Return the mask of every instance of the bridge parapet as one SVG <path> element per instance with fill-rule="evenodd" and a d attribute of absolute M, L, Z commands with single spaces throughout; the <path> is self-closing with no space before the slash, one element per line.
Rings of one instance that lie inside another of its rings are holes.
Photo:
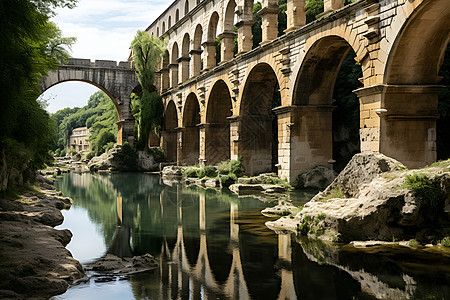
<path fill-rule="evenodd" d="M 133 69 L 133 67 L 132 62 L 128 61 L 120 61 L 120 62 L 109 60 L 96 60 L 93 62 L 89 59 L 73 58 L 69 58 L 69 62 L 63 65 L 72 66 L 82 67 L 97 68 L 101 68 L 122 69 Z"/>

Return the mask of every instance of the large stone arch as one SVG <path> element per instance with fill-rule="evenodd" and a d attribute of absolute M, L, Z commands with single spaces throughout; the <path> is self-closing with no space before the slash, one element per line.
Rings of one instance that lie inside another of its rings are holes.
<path fill-rule="evenodd" d="M 44 77 L 40 81 L 39 89 L 43 92 L 53 86 L 60 83 L 70 81 L 78 81 L 88 83 L 97 87 L 103 91 L 110 97 L 116 108 L 119 121 L 117 122 L 118 128 L 117 143 L 120 145 L 125 142 L 134 143 L 134 119 L 131 113 L 130 104 L 130 99 L 131 93 L 140 87 L 137 77 L 134 70 L 130 68 L 128 62 L 120 62 L 118 66 L 116 61 L 97 61 L 93 63 L 88 59 L 77 59 L 71 58 L 67 65 L 60 65 L 57 70 L 51 71 Z"/>
<path fill-rule="evenodd" d="M 200 72 L 202 68 L 201 53 L 203 52 L 201 48 L 202 43 L 203 31 L 201 24 L 197 24 L 193 36 L 192 45 L 192 49 L 189 53 L 191 54 L 191 72 L 193 76 L 197 76 L 200 75 Z"/>
<path fill-rule="evenodd" d="M 232 114 L 231 112 L 232 106 L 230 91 L 224 80 L 217 80 L 212 87 L 207 101 L 206 116 L 206 123 L 202 124 L 200 131 L 201 146 L 200 155 L 206 165 L 214 165 L 230 158 L 230 125 L 228 119 Z"/>
<path fill-rule="evenodd" d="M 170 64 L 170 58 L 169 51 L 165 50 L 162 56 L 161 63 L 161 67 L 159 71 L 161 75 L 161 82 L 160 87 L 161 89 L 161 93 L 169 89 L 170 85 L 170 68 L 169 70 Z"/>
<path fill-rule="evenodd" d="M 120 120 L 122 119 L 122 113 L 118 102 L 114 97 L 110 91 L 103 86 L 89 80 L 79 79 L 70 79 L 51 82 L 47 79 L 45 79 L 45 87 L 40 87 L 41 92 L 43 93 L 54 86 L 67 82 L 82 82 L 95 86 L 106 94 L 107 94 L 115 106 L 119 121 Z"/>
<path fill-rule="evenodd" d="M 298 174 L 319 165 L 332 168 L 333 158 L 333 95 L 336 79 L 343 62 L 352 48 L 345 38 L 335 35 L 330 35 L 319 39 L 309 46 L 300 66 L 293 89 L 291 106 L 281 108 L 277 110 L 279 121 L 279 128 L 282 133 L 279 138 L 282 145 L 286 141 L 290 141 L 289 147 L 285 149 L 281 147 L 280 161 L 283 165 L 283 177 L 288 177 L 292 181 L 296 179 Z"/>
<path fill-rule="evenodd" d="M 181 75 L 180 82 L 184 82 L 189 79 L 190 75 L 189 68 L 189 63 L 190 59 L 189 55 L 190 47 L 190 37 L 188 33 L 185 33 L 184 38 L 183 36 L 181 51 L 181 55 L 177 60 L 180 66 L 181 70 Z"/>
<path fill-rule="evenodd" d="M 450 7 L 448 1 L 442 0 L 436 0 L 423 3 L 415 8 L 400 30 L 389 52 L 384 72 L 383 84 L 360 92 L 362 97 L 367 98 L 367 93 L 371 92 L 371 100 L 377 100 L 379 114 L 374 116 L 373 120 L 379 127 L 379 151 L 401 161 L 410 168 L 417 168 L 436 161 L 436 128 L 438 96 L 442 88 L 438 84 L 441 80 L 437 75 L 442 64 L 446 48 L 450 40 Z"/>
<path fill-rule="evenodd" d="M 224 16 L 222 24 L 223 31 L 220 35 L 221 43 L 222 43 L 221 50 L 221 61 L 224 62 L 234 59 L 234 38 L 236 34 L 234 31 L 234 21 L 236 4 L 234 0 L 229 0 L 224 12 Z"/>
<path fill-rule="evenodd" d="M 178 64 L 179 52 L 179 48 L 177 42 L 174 42 L 171 49 L 170 62 L 169 66 L 170 74 L 170 78 L 171 82 L 170 83 L 170 87 L 174 87 L 179 84 L 178 71 Z"/>
<path fill-rule="evenodd" d="M 164 129 L 161 133 L 162 147 L 168 162 L 177 162 L 177 138 L 178 120 L 178 116 L 176 106 L 173 100 L 168 102 L 168 103 L 165 109 L 164 118 Z"/>
<path fill-rule="evenodd" d="M 198 125 L 200 124 L 200 106 L 197 97 L 195 93 L 191 92 L 187 97 L 185 102 L 182 121 L 183 121 L 182 128 L 181 158 L 181 164 L 186 165 L 193 165 L 199 163 L 200 145 L 200 136 L 199 129 Z"/>
<path fill-rule="evenodd" d="M 251 174 L 256 174 L 272 171 L 274 166 L 278 163 L 277 128 L 275 116 L 272 111 L 274 107 L 274 95 L 277 91 L 277 97 L 280 97 L 279 92 L 279 85 L 277 77 L 272 67 L 266 63 L 260 63 L 253 67 L 248 74 L 243 90 L 239 108 L 238 127 L 239 139 L 232 149 L 237 151 L 233 152 L 233 156 L 241 156 L 246 173 Z M 275 106 L 281 105 L 281 98 L 280 103 Z M 232 127 L 236 127 L 235 123 Z"/>

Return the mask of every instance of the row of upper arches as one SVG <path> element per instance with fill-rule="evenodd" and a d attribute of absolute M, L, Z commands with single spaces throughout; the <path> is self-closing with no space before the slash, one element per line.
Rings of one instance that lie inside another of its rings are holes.
<path fill-rule="evenodd" d="M 199 4 L 202 0 L 186 0 L 183 2 L 182 0 L 176 5 L 176 9 L 170 9 L 165 13 L 161 16 L 156 27 L 156 31 L 150 33 L 155 35 L 158 37 L 162 35 L 174 25 L 179 22 L 179 20 L 188 14 L 192 8 Z"/>
<path fill-rule="evenodd" d="M 179 35 L 183 39 L 169 42 L 168 48 L 161 62 L 159 69 L 169 68 L 171 73 L 167 79 L 170 83 L 165 86 L 167 88 L 175 86 L 191 77 L 199 75 L 202 69 L 209 69 L 215 67 L 218 63 L 226 61 L 233 58 L 235 53 L 233 28 L 234 20 L 234 12 L 236 5 L 235 0 L 230 0 L 228 3 L 224 20 L 221 27 L 219 23 L 220 21 L 219 13 L 213 10 L 205 31 L 202 24 L 198 24 L 189 32 Z M 218 32 L 221 31 L 220 28 L 224 28 L 223 32 L 233 33 L 228 36 L 228 44 L 224 44 L 219 52 L 216 46 L 216 37 Z M 231 47 L 226 45 L 232 45 Z"/>

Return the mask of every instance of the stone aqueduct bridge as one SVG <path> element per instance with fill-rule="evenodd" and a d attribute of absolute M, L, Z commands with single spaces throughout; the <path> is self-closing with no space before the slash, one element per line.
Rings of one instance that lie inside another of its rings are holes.
<path fill-rule="evenodd" d="M 130 105 L 130 97 L 132 92 L 136 90 L 140 86 L 133 68 L 130 62 L 120 62 L 104 60 L 97 60 L 93 63 L 88 59 L 82 59 L 70 58 L 67 64 L 61 65 L 57 70 L 49 72 L 46 77 L 42 78 L 39 88 L 42 92 L 59 83 L 69 81 L 80 81 L 92 84 L 106 93 L 112 100 L 118 112 L 118 144 L 127 141 L 132 143 L 134 136 L 134 119 L 131 114 Z"/>
<path fill-rule="evenodd" d="M 161 92 L 165 106 L 165 122 L 161 137 L 161 144 L 168 158 L 181 164 L 213 165 L 224 159 L 242 157 L 247 172 L 256 173 L 270 170 L 276 164 L 280 176 L 294 182 L 299 173 L 318 165 L 330 166 L 332 159 L 332 97 L 337 74 L 346 55 L 352 50 L 356 53 L 355 61 L 361 65 L 363 87 L 355 91 L 360 101 L 360 135 L 361 151 L 377 151 L 398 159 L 410 167 L 421 166 L 436 160 L 436 125 L 438 94 L 442 88 L 438 74 L 450 36 L 450 6 L 448 0 L 363 0 L 344 7 L 343 0 L 325 0 L 323 18 L 305 25 L 305 0 L 287 0 L 287 29 L 282 37 L 277 37 L 278 0 L 262 0 L 262 43 L 252 50 L 252 0 L 176 0 L 146 29 L 150 34 L 168 40 L 168 48 L 156 76 L 156 88 Z M 79 80 L 92 83 L 102 89 L 113 99 L 119 114 L 119 144 L 124 140 L 132 141 L 134 121 L 130 113 L 130 94 L 138 84 L 128 62 L 117 63 L 108 61 L 71 60 L 68 65 L 62 66 L 42 80 L 41 91 L 65 80 Z M 281 97 L 281 106 L 272 108 L 273 93 L 278 87 Z M 221 62 L 216 63 L 216 35 L 221 39 Z M 237 33 L 238 53 L 234 54 L 234 38 Z"/>
<path fill-rule="evenodd" d="M 252 0 L 206 0 L 196 3 L 191 0 L 176 0 L 146 29 L 151 34 L 168 40 L 168 50 L 158 73 L 157 86 L 162 93 L 165 105 L 165 130 L 162 135 L 162 146 L 169 158 L 181 164 L 200 164 L 213 165 L 224 159 L 242 156 L 247 172 L 252 173 L 267 171 L 276 163 L 280 177 L 294 181 L 299 173 L 317 165 L 328 165 L 332 155 L 332 95 L 337 74 L 344 59 L 351 49 L 356 53 L 356 62 L 361 65 L 363 87 L 355 91 L 360 101 L 360 133 L 361 151 L 378 151 L 398 159 L 410 167 L 422 166 L 436 159 L 435 138 L 438 93 L 441 89 L 438 73 L 449 40 L 450 20 L 450 4 L 448 0 L 363 0 L 344 7 L 343 0 L 325 0 L 325 13 L 321 19 L 305 25 L 305 0 L 287 0 L 287 29 L 282 37 L 277 37 L 278 0 L 262 0 L 262 42 L 258 48 L 252 49 Z M 281 106 L 272 109 L 272 98 L 277 85 L 281 95 Z M 221 61 L 216 65 L 215 36 L 221 39 Z M 234 55 L 234 38 L 233 25 L 237 27 L 238 54 Z M 272 161 L 272 151 L 279 154 L 277 161 Z M 278 135 L 272 143 L 271 134 Z M 275 117 L 277 126 L 271 126 Z"/>

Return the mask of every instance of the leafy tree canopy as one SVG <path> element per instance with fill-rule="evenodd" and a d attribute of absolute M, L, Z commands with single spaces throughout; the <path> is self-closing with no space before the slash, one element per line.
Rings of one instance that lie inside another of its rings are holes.
<path fill-rule="evenodd" d="M 56 68 L 59 63 L 67 59 L 69 55 L 68 50 L 75 40 L 74 38 L 64 38 L 55 24 L 49 21 L 50 16 L 54 14 L 53 9 L 57 7 L 73 7 L 78 0 L 9 0 L 0 2 L 0 51 L 1 55 L 0 64 L 0 85 L 2 105 L 0 112 L 0 150 L 5 154 L 9 161 L 8 166 L 12 165 L 14 161 L 23 163 L 31 160 L 31 167 L 40 167 L 48 158 L 47 151 L 54 137 L 56 124 L 37 101 L 40 92 L 37 88 L 40 78 L 50 70 Z M 20 148 L 23 151 L 15 151 Z M 24 154 L 19 156 L 18 152 Z"/>
<path fill-rule="evenodd" d="M 140 111 L 136 112 L 137 104 L 134 105 L 135 115 L 138 115 L 139 131 L 139 138 L 136 144 L 138 148 L 148 147 L 148 137 L 152 129 L 157 131 L 160 126 L 164 109 L 161 97 L 155 92 L 149 92 L 152 88 L 154 80 L 154 74 L 165 50 L 165 45 L 164 41 L 150 37 L 148 33 L 144 31 L 138 31 L 131 45 L 133 53 L 133 60 L 135 63 L 136 73 L 142 89 L 142 95 L 134 100 L 134 104 L 138 98 Z"/>
<path fill-rule="evenodd" d="M 117 127 L 115 123 L 119 120 L 116 109 L 111 99 L 103 91 L 99 91 L 91 95 L 87 105 L 81 108 L 64 108 L 51 116 L 59 124 L 58 140 L 55 148 L 66 149 L 68 141 L 73 129 L 80 127 L 88 127 L 91 135 L 90 138 L 92 155 L 99 155 L 112 148 L 117 139 Z"/>

